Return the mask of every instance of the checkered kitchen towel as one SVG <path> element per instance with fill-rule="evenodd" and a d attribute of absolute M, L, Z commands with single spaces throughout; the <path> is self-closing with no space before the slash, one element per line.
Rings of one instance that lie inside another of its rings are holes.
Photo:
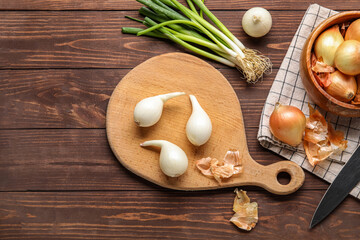
<path fill-rule="evenodd" d="M 263 109 L 258 132 L 258 140 L 262 146 L 296 163 L 305 169 L 331 183 L 335 178 L 360 143 L 360 118 L 350 118 L 340 117 L 324 111 L 313 104 L 305 92 L 299 73 L 299 62 L 302 48 L 307 38 L 315 27 L 328 17 L 338 12 L 314 4 L 309 6 L 294 37 L 278 72 L 275 78 Z M 274 108 L 276 102 L 283 104 L 296 106 L 304 112 L 307 118 L 309 114 L 308 103 L 320 111 L 336 130 L 344 131 L 346 140 L 348 140 L 348 147 L 341 155 L 333 156 L 327 160 L 323 161 L 314 167 L 310 165 L 306 157 L 302 144 L 295 148 L 277 141 L 272 135 L 269 129 L 269 118 Z M 350 194 L 360 199 L 360 182 L 351 192 Z"/>

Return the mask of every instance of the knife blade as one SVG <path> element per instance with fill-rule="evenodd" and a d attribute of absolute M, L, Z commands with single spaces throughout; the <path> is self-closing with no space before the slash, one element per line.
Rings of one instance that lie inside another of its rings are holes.
<path fill-rule="evenodd" d="M 356 185 L 360 180 L 360 146 L 358 146 L 356 150 L 341 170 L 338 175 L 329 187 L 320 202 L 314 214 L 310 224 L 310 229 L 319 223 L 324 219 L 345 199 L 348 194 Z"/>

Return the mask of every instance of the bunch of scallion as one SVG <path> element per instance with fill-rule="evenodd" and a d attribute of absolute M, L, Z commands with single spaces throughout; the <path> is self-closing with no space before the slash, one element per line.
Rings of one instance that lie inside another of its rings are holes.
<path fill-rule="evenodd" d="M 132 17 L 126 16 L 127 18 L 141 23 L 148 27 L 147 29 L 128 27 L 122 27 L 122 33 L 134 34 L 139 36 L 144 35 L 159 38 L 169 39 L 198 54 L 229 66 L 234 67 L 241 71 L 248 83 L 255 83 L 263 77 L 263 74 L 271 70 L 272 65 L 270 59 L 259 52 L 245 47 L 210 11 L 201 0 L 187 0 L 189 7 L 184 6 L 176 0 L 136 0 L 147 7 L 141 7 L 139 11 L 141 15 L 145 16 L 144 20 L 140 20 Z M 203 18 L 203 12 L 217 27 L 217 28 Z"/>

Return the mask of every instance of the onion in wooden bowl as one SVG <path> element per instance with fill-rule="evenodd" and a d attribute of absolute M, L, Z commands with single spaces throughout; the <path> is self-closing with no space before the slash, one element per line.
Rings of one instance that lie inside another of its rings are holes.
<path fill-rule="evenodd" d="M 323 87 L 319 85 L 313 73 L 312 68 L 311 56 L 313 51 L 314 43 L 320 34 L 330 27 L 335 25 L 353 21 L 360 18 L 360 11 L 348 11 L 340 13 L 328 18 L 316 27 L 310 35 L 306 41 L 302 50 L 301 58 L 300 63 L 300 74 L 305 88 L 310 98 L 319 106 L 323 109 L 327 111 L 331 112 L 337 115 L 349 117 L 360 117 L 360 105 L 356 105 L 338 100 L 326 92 Z"/>

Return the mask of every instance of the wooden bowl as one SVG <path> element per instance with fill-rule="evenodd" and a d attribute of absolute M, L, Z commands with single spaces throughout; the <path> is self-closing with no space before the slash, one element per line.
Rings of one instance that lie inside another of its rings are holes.
<path fill-rule="evenodd" d="M 321 33 L 328 28 L 336 24 L 354 20 L 360 17 L 360 11 L 348 11 L 340 13 L 328 18 L 315 28 L 308 38 L 303 47 L 300 62 L 300 73 L 302 80 L 304 86 L 308 94 L 313 101 L 324 110 L 328 111 L 337 115 L 349 117 L 360 117 L 360 106 L 358 106 L 343 102 L 336 99 L 327 93 L 317 82 L 312 72 L 311 67 L 311 54 L 313 47 L 314 42 Z"/>

